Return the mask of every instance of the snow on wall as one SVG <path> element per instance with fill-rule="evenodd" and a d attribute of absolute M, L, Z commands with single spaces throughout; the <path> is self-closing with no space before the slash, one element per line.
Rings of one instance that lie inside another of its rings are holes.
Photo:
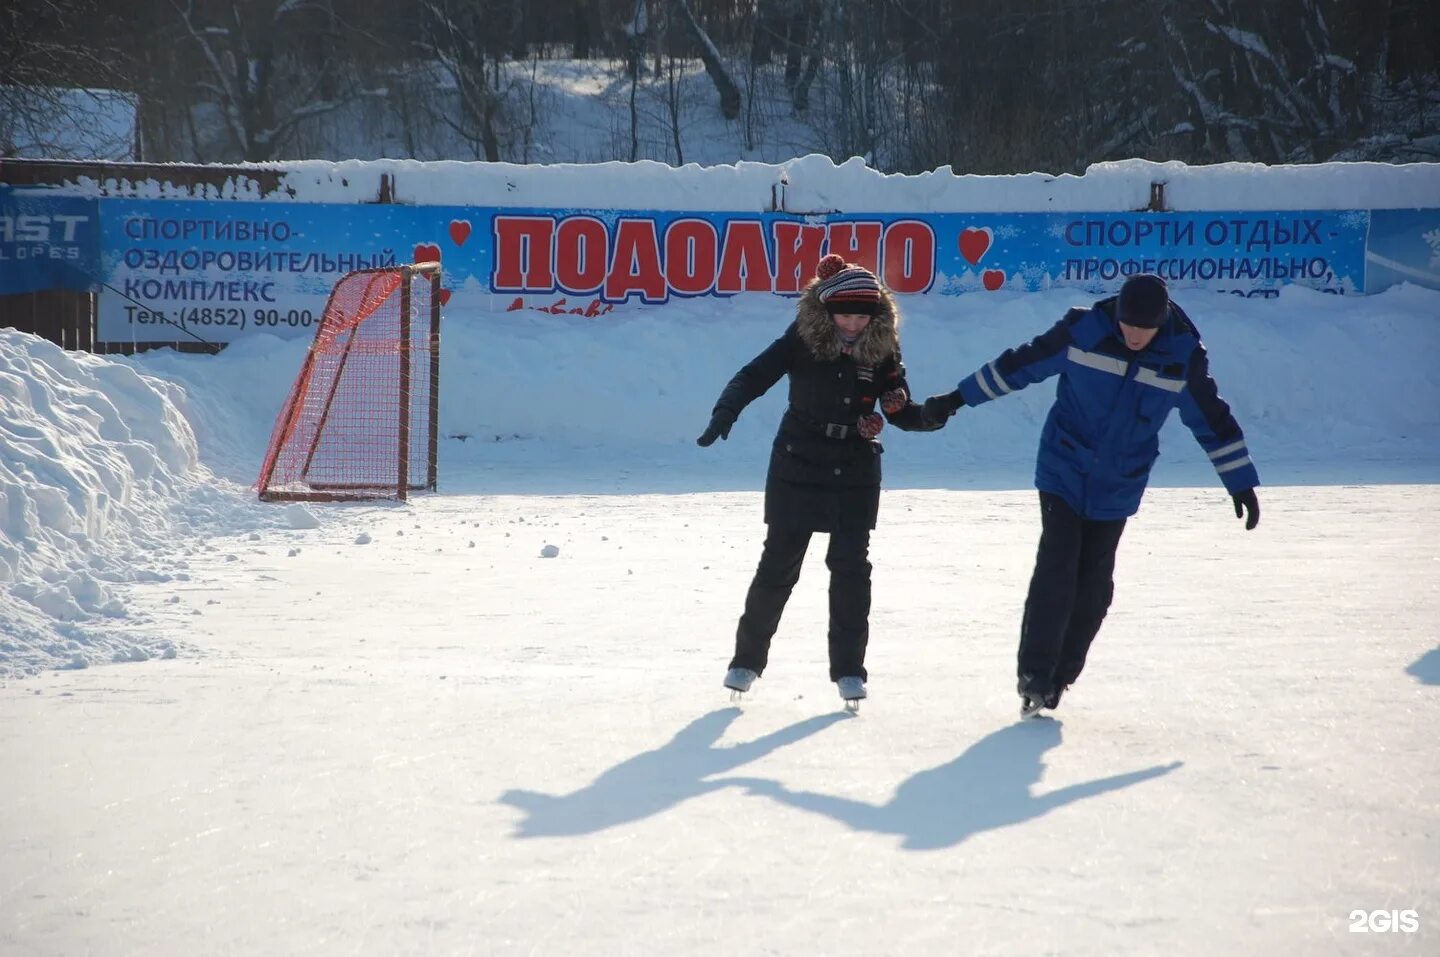
<path fill-rule="evenodd" d="M 1167 207 L 1176 210 L 1272 210 L 1440 207 L 1440 164 L 1339 163 L 1280 166 L 1246 163 L 1201 166 L 1133 159 L 1092 165 L 1083 176 L 1046 174 L 968 175 L 946 167 L 914 175 L 880 173 L 856 157 L 836 165 L 829 157 L 814 154 L 778 164 L 747 162 L 707 167 L 671 167 L 658 162 L 533 165 L 476 162 L 395 160 L 307 161 L 226 167 L 240 174 L 254 169 L 284 170 L 281 192 L 265 198 L 245 179 L 192 192 L 157 180 L 81 179 L 65 190 L 82 194 L 144 198 L 216 198 L 288 200 L 319 203 L 374 202 L 382 174 L 393 177 L 396 202 L 429 205 L 741 211 L 769 211 L 782 198 L 785 211 L 895 212 L 948 211 L 1058 212 L 1143 209 L 1149 204 L 1151 183 L 1165 183 Z"/>

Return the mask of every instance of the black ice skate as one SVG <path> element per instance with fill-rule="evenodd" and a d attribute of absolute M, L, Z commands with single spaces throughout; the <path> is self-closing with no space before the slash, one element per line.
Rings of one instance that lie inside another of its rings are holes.
<path fill-rule="evenodd" d="M 1034 717 L 1044 708 L 1055 706 L 1047 702 L 1053 700 L 1057 705 L 1060 692 L 1046 687 L 1030 673 L 1025 673 L 1020 678 L 1017 687 L 1021 700 L 1020 715 L 1022 719 Z"/>

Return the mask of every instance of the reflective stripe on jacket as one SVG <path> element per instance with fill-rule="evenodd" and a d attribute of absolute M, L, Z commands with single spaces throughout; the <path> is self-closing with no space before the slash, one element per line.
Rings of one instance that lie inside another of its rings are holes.
<path fill-rule="evenodd" d="M 1227 490 L 1233 494 L 1260 484 L 1241 429 L 1210 374 L 1207 353 L 1190 318 L 1172 301 L 1167 319 L 1147 348 L 1137 353 L 1127 349 L 1113 315 L 1114 297 L 1087 308 L 1073 308 L 1054 327 L 1025 345 L 1008 350 L 963 380 L 959 386 L 967 405 L 979 405 L 1059 374 L 1057 394 L 1042 431 L 1036 466 L 1036 488 L 1062 496 L 1079 514 L 1091 519 L 1119 519 L 1136 513 L 1159 450 L 1158 433 L 1172 410 L 1178 407 L 1182 419 L 1208 456 Z"/>

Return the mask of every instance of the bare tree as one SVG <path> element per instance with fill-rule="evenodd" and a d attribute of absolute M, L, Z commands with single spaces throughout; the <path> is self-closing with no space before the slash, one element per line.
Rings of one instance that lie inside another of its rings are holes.
<path fill-rule="evenodd" d="M 707 72 L 715 86 L 720 98 L 721 111 L 726 119 L 736 119 L 740 112 L 741 99 L 738 87 L 730 76 L 724 64 L 719 51 L 693 13 L 687 0 L 671 0 L 680 11 L 684 22 L 699 48 L 699 54 Z"/>
<path fill-rule="evenodd" d="M 98 0 L 14 0 L 0 7 L 0 156 L 21 154 L 67 159 L 128 159 L 138 152 L 135 134 L 136 103 L 121 58 L 105 44 L 103 33 L 87 34 L 87 26 L 106 19 Z"/>
<path fill-rule="evenodd" d="M 792 104 L 796 113 L 805 113 L 809 108 L 811 88 L 822 66 L 828 26 L 841 19 L 837 0 L 795 0 L 796 5 L 787 25 L 787 55 L 785 75 L 791 94 Z"/>
<path fill-rule="evenodd" d="M 594 34 L 597 19 L 594 14 L 594 0 L 572 0 L 570 14 L 573 34 L 572 47 L 572 54 L 575 59 L 589 59 L 592 54 L 592 45 L 595 39 Z"/>
<path fill-rule="evenodd" d="M 432 57 L 453 84 L 458 101 L 458 110 L 439 110 L 439 118 L 464 139 L 477 146 L 476 155 L 493 162 L 501 160 L 501 127 L 504 121 L 503 97 L 487 75 L 487 8 L 474 0 L 424 0 L 423 37 L 419 46 L 422 55 Z"/>
<path fill-rule="evenodd" d="M 335 72 L 342 62 L 337 58 L 322 58 L 318 64 L 305 55 L 305 44 L 333 32 L 335 15 L 329 0 L 233 0 L 227 3 L 202 4 L 196 0 L 171 0 L 184 32 L 199 54 L 200 71 L 195 83 L 202 96 L 216 106 L 222 124 L 245 161 L 262 161 L 276 158 L 298 124 L 338 109 L 353 95 L 340 90 Z"/>
<path fill-rule="evenodd" d="M 1341 144 L 1352 140 L 1365 123 L 1360 101 L 1360 69 L 1354 51 L 1331 33 L 1320 0 L 1287 0 L 1261 5 L 1237 3 L 1233 0 L 1212 0 L 1202 8 L 1170 3 L 1161 15 L 1162 45 L 1172 72 L 1174 85 L 1182 95 L 1208 158 L 1229 157 L 1271 162 L 1327 156 Z"/>
<path fill-rule="evenodd" d="M 635 162 L 639 157 L 639 122 L 638 97 L 639 77 L 644 68 L 642 51 L 649 28 L 648 14 L 645 0 L 635 0 L 633 17 L 625 30 L 629 39 L 627 54 L 627 68 L 630 81 L 629 108 L 630 130 L 630 147 L 629 162 Z"/>
<path fill-rule="evenodd" d="M 1362 96 L 1369 121 L 1367 135 L 1343 149 L 1335 158 L 1399 162 L 1440 161 L 1440 12 L 1427 0 L 1373 0 L 1364 18 L 1353 18 L 1332 27 L 1356 36 L 1366 51 L 1364 62 L 1374 65 L 1364 71 Z"/>
<path fill-rule="evenodd" d="M 672 53 L 667 59 L 665 82 L 665 104 L 669 128 L 675 153 L 674 164 L 682 167 L 685 162 L 681 135 L 682 91 L 680 80 L 680 61 Z"/>
<path fill-rule="evenodd" d="M 664 77 L 664 106 L 675 155 L 674 163 L 678 166 L 684 166 L 684 156 L 681 132 L 682 109 L 683 101 L 682 92 L 683 62 L 672 49 L 667 52 Z M 667 40 L 674 16 L 674 5 L 667 7 L 658 48 L 668 46 Z"/>
<path fill-rule="evenodd" d="M 684 119 L 705 101 L 687 81 L 698 56 L 727 119 L 742 119 L 745 150 L 757 150 L 771 90 L 811 127 L 811 146 L 843 158 L 860 152 L 879 168 L 917 171 L 947 164 L 964 171 L 1079 170 L 1097 160 L 1133 156 L 1203 162 L 1222 160 L 1434 159 L 1440 151 L 1440 5 L 1432 0 L 1008 0 L 1003 4 L 933 0 L 424 0 L 408 5 L 386 0 L 10 0 L 0 4 L 0 153 L 26 144 L 58 156 L 68 149 L 56 127 L 91 133 L 114 109 L 112 90 L 134 103 L 146 159 L 210 161 L 327 154 L 357 141 L 416 154 L 522 160 L 541 148 L 533 134 L 545 121 L 544 61 L 548 56 L 604 57 L 630 67 L 604 94 L 613 138 L 586 159 L 685 155 Z M 743 58 L 748 64 L 739 83 L 728 67 Z"/>

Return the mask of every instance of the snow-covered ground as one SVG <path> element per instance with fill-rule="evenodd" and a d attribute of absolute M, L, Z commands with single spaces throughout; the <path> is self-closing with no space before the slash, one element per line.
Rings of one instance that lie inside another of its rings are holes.
<path fill-rule="evenodd" d="M 1153 489 L 1121 545 L 1116 602 L 1085 675 L 1052 721 L 1016 722 L 1012 655 L 1039 524 L 1029 470 L 1050 384 L 960 415 L 936 435 L 885 434 L 887 482 L 876 539 L 870 697 L 858 718 L 845 717 L 824 668 L 825 570 L 816 547 L 782 625 L 768 673 L 737 708 L 719 687 L 741 601 L 763 537 L 759 488 L 784 389 L 748 409 L 729 440 L 703 451 L 693 444 L 725 379 L 783 329 L 791 303 L 766 296 L 687 301 L 590 320 L 534 313 L 446 315 L 441 421 L 443 440 L 440 494 L 398 505 L 260 506 L 247 487 L 306 344 L 256 337 L 213 357 L 152 353 L 124 361 L 76 355 L 0 330 L 0 954 L 644 954 L 1429 954 L 1440 939 L 1440 551 L 1440 293 L 1405 285 L 1363 300 L 1288 288 L 1274 301 L 1178 294 L 1205 334 L 1216 376 L 1247 432 L 1264 481 L 1260 528 L 1245 533 L 1198 447 L 1177 421 L 1168 426 Z M 1003 348 L 1044 330 L 1075 297 L 1058 293 L 906 299 L 902 341 L 916 392 L 941 392 Z M 1352 911 L 1416 910 L 1418 931 L 1352 933 Z"/>
<path fill-rule="evenodd" d="M 183 636 L 125 637 L 127 583 L 182 583 L 205 539 L 235 531 L 263 535 L 352 511 L 262 507 L 243 486 L 253 481 L 277 410 L 304 355 L 306 342 L 255 335 L 214 358 L 158 352 L 123 361 L 69 353 L 33 337 L 0 330 L 0 493 L 0 556 L 1 674 L 171 654 Z M 785 397 L 778 387 L 748 410 L 728 443 L 703 451 L 692 443 L 726 379 L 782 330 L 793 307 L 788 300 L 760 295 L 677 301 L 662 309 L 620 310 L 599 321 L 531 312 L 450 314 L 446 317 L 441 395 L 442 487 L 447 494 L 757 491 Z M 1440 373 L 1430 360 L 1440 335 L 1440 293 L 1404 285 L 1377 296 L 1354 300 L 1288 287 L 1278 300 L 1251 300 L 1192 291 L 1187 302 L 1211 350 L 1216 377 L 1244 425 L 1267 485 L 1431 483 L 1440 475 Z M 1037 433 L 1054 388 L 1049 383 L 962 418 L 937 435 L 888 434 L 889 488 L 1027 488 Z M 908 297 L 901 339 L 917 395 L 941 391 L 1005 348 L 1047 328 L 1077 297 L 1061 291 L 963 298 Z M 1169 425 L 1156 484 L 1219 488 L 1210 466 L 1176 418 Z"/>
<path fill-rule="evenodd" d="M 1434 484 L 1267 488 L 1261 528 L 1245 534 L 1213 488 L 1156 488 L 1122 546 L 1116 605 L 1086 675 L 1052 721 L 1016 722 L 1013 641 L 1038 527 L 1032 491 L 891 490 L 876 539 L 871 696 L 858 719 L 845 717 L 824 671 L 824 565 L 812 554 L 764 677 L 739 708 L 719 688 L 734 617 L 761 540 L 756 492 L 435 496 L 401 508 L 340 508 L 315 529 L 218 536 L 187 558 L 189 580 L 129 589 L 130 616 L 196 650 L 145 665 L 47 673 L 0 689 L 0 756 L 9 772 L 0 799 L 0 952 L 23 954 L 359 953 L 370 954 L 1433 954 L 1440 915 L 1440 772 L 1436 759 L 1439 492 Z M 1355 935 L 1348 930 L 1353 909 L 1418 910 L 1420 932 Z"/>

